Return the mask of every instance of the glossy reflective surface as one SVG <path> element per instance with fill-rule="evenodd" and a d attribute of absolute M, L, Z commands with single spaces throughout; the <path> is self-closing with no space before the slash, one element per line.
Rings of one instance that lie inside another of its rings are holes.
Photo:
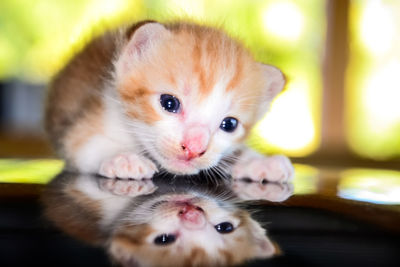
<path fill-rule="evenodd" d="M 335 197 L 379 204 L 393 205 L 400 204 L 400 171 L 390 170 L 368 169 L 333 169 L 319 168 L 307 165 L 299 164 L 294 164 L 295 168 L 295 178 L 293 181 L 293 195 L 320 195 L 335 196 Z M 58 173 L 63 169 L 63 162 L 59 160 L 10 160 L 4 159 L 0 161 L 0 183 L 17 183 L 40 184 L 47 184 Z"/>
<path fill-rule="evenodd" d="M 349 169 L 340 173 L 340 180 L 338 186 L 338 196 L 345 198 L 362 201 L 380 204 L 400 204 L 400 172 L 398 171 L 363 169 Z"/>
<path fill-rule="evenodd" d="M 130 252 L 118 253 L 122 244 L 131 244 L 132 233 L 124 224 L 136 218 L 147 218 L 142 216 L 133 216 L 138 204 L 159 196 L 167 196 L 172 192 L 182 194 L 186 200 L 191 200 L 193 195 L 200 196 L 204 203 L 211 205 L 218 203 L 219 210 L 212 213 L 221 216 L 209 226 L 204 243 L 212 243 L 214 250 L 207 251 L 208 258 L 215 253 L 229 255 L 223 250 L 218 252 L 216 240 L 224 240 L 225 248 L 229 247 L 231 252 L 241 251 L 250 246 L 242 240 L 237 248 L 233 242 L 228 245 L 230 235 L 241 233 L 235 229 L 232 233 L 219 234 L 216 229 L 216 225 L 228 226 L 237 223 L 227 211 L 239 211 L 243 214 L 251 214 L 253 230 L 262 227 L 267 230 L 267 234 L 261 230 L 256 236 L 264 238 L 279 246 L 283 254 L 270 257 L 265 254 L 257 260 L 255 250 L 247 251 L 242 258 L 253 258 L 244 266 L 292 266 L 304 263 L 310 266 L 345 266 L 352 265 L 387 266 L 399 262 L 400 222 L 400 207 L 396 202 L 396 191 L 398 187 L 398 171 L 359 169 L 346 170 L 321 168 L 295 164 L 296 176 L 292 185 L 250 183 L 245 180 L 235 181 L 216 179 L 212 181 L 200 177 L 190 180 L 159 177 L 146 181 L 134 181 L 112 180 L 97 177 L 63 173 L 50 183 L 43 196 L 46 204 L 49 222 L 45 222 L 38 201 L 38 196 L 44 189 L 44 182 L 51 179 L 49 171 L 61 171 L 62 161 L 11 161 L 7 160 L 0 163 L 0 175 L 4 181 L 0 185 L 0 229 L 3 234 L 0 239 L 0 249 L 3 255 L 0 259 L 0 266 L 29 266 L 35 264 L 55 266 L 75 266 L 80 264 L 100 266 L 111 266 L 108 253 L 123 263 L 126 255 L 136 255 Z M 172 210 L 176 221 L 171 224 L 163 217 L 151 217 L 153 230 L 158 226 L 169 227 L 184 222 L 186 229 L 202 228 L 206 221 L 200 214 L 210 213 L 205 206 L 198 212 L 196 208 L 197 204 L 192 203 L 165 208 L 163 200 L 152 208 L 162 207 L 166 210 Z M 168 251 L 176 247 L 185 235 L 169 228 L 158 229 L 146 242 L 152 246 L 161 235 L 167 245 L 155 248 Z M 190 235 L 193 248 L 203 236 Z M 15 177 L 35 177 L 40 179 L 31 180 L 26 179 L 23 185 Z M 119 241 L 112 251 L 109 240 Z M 59 233 L 53 225 L 69 235 Z M 144 255 L 155 255 L 147 251 Z M 375 200 L 379 194 L 379 203 Z M 135 231 L 143 234 L 147 231 Z M 25 256 L 21 257 L 22 250 Z"/>
<path fill-rule="evenodd" d="M 114 261 L 124 266 L 228 266 L 240 264 L 249 260 L 270 258 L 279 253 L 279 248 L 266 234 L 260 224 L 251 217 L 248 211 L 238 205 L 243 200 L 255 200 L 284 201 L 292 194 L 293 188 L 291 184 L 257 183 L 239 180 L 235 181 L 224 180 L 204 181 L 204 177 L 178 178 L 171 178 L 165 175 L 147 180 L 129 180 L 111 179 L 87 175 L 68 173 L 61 173 L 48 186 L 43 196 L 46 216 L 58 227 L 73 237 L 93 245 L 103 247 Z"/>

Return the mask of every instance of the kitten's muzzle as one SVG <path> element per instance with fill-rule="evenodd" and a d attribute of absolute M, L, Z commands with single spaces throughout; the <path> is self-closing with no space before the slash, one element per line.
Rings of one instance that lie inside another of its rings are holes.
<path fill-rule="evenodd" d="M 182 144 L 181 147 L 184 153 L 184 157 L 183 159 L 187 160 L 191 160 L 195 158 L 200 157 L 205 154 L 206 150 L 203 150 L 199 152 L 192 150 L 184 144 Z"/>
<path fill-rule="evenodd" d="M 191 230 L 200 229 L 204 228 L 206 224 L 206 221 L 203 209 L 200 207 L 193 205 L 189 203 L 188 203 L 177 204 L 182 206 L 179 210 L 178 215 L 180 218 L 182 223 L 186 228 Z"/>
<path fill-rule="evenodd" d="M 195 158 L 200 157 L 205 154 L 206 151 L 209 144 L 210 138 L 210 133 L 207 127 L 200 125 L 191 126 L 185 131 L 183 139 L 181 143 L 181 148 L 183 152 L 183 159 L 190 160 Z"/>

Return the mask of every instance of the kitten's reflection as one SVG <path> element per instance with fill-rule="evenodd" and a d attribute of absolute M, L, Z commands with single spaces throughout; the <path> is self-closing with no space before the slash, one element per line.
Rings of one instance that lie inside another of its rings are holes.
<path fill-rule="evenodd" d="M 211 185 L 195 184 L 187 180 L 171 184 L 165 179 L 140 181 L 109 179 L 80 174 L 62 173 L 48 187 L 44 195 L 45 211 L 48 218 L 70 235 L 95 245 L 104 246 L 114 261 L 124 266 L 223 266 L 239 264 L 250 259 L 270 257 L 276 253 L 276 248 L 265 234 L 265 230 L 251 218 L 248 212 L 237 207 L 235 195 L 228 184 Z M 248 200 L 251 193 L 251 186 L 247 185 L 243 194 Z M 240 196 L 239 187 L 233 183 L 236 193 Z"/>
<path fill-rule="evenodd" d="M 265 200 L 273 202 L 280 202 L 284 201 L 293 195 L 293 183 L 287 183 L 265 182 L 261 183 L 245 179 L 237 179 L 233 181 L 231 187 L 239 199 L 244 200 Z"/>

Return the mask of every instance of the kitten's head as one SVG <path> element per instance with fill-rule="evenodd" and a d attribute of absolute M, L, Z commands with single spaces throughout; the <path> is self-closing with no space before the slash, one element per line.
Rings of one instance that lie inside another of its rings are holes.
<path fill-rule="evenodd" d="M 221 202 L 208 197 L 189 194 L 175 194 L 162 196 L 143 203 L 124 219 L 124 223 L 118 226 L 109 243 L 109 252 L 116 261 L 124 266 L 223 266 L 240 264 L 247 260 L 258 258 L 267 258 L 276 253 L 276 248 L 266 236 L 265 231 L 246 211 L 241 210 L 226 202 Z"/>
<path fill-rule="evenodd" d="M 181 174 L 194 174 L 214 166 L 225 155 L 235 149 L 236 145 L 242 142 L 255 122 L 261 118 L 268 109 L 271 101 L 284 87 L 284 78 L 281 72 L 274 67 L 255 62 L 249 53 L 239 44 L 218 30 L 201 26 L 185 24 L 162 25 L 158 23 L 146 23 L 132 31 L 121 53 L 115 63 L 116 71 L 116 85 L 127 116 L 127 122 L 146 152 L 164 168 L 170 172 Z"/>

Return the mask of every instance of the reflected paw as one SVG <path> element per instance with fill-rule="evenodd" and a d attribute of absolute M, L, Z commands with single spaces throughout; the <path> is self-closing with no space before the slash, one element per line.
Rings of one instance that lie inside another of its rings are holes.
<path fill-rule="evenodd" d="M 264 183 L 248 182 L 241 180 L 235 180 L 232 186 L 233 190 L 240 199 L 245 200 L 266 200 L 274 202 L 280 202 L 284 201 L 290 197 L 293 193 L 293 185 L 290 183 Z"/>
<path fill-rule="evenodd" d="M 292 180 L 294 175 L 294 170 L 293 166 L 288 158 L 282 155 L 269 156 L 271 157 L 257 156 L 253 157 L 243 162 L 240 162 L 233 167 L 232 177 L 235 179 L 248 178 L 253 181 L 260 182 L 266 181 L 284 183 Z"/>
<path fill-rule="evenodd" d="M 146 180 L 128 180 L 106 179 L 101 179 L 99 183 L 102 190 L 109 192 L 115 195 L 122 196 L 127 196 L 132 197 L 149 194 L 153 193 L 157 188 L 152 181 L 148 179 Z"/>
<path fill-rule="evenodd" d="M 139 180 L 144 179 L 149 179 L 153 177 L 154 173 L 158 171 L 156 165 L 150 160 L 144 157 L 131 153 L 132 154 L 127 153 L 123 154 L 120 154 L 116 156 L 109 160 L 104 161 L 100 167 L 99 174 L 105 177 L 112 178 L 131 179 L 135 179 Z"/>

